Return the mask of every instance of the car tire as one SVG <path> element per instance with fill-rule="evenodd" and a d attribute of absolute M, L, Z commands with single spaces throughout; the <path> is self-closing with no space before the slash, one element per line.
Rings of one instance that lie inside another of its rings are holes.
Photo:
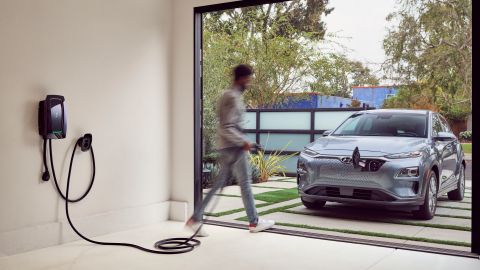
<path fill-rule="evenodd" d="M 427 178 L 428 179 L 427 184 L 425 195 L 424 203 L 420 206 L 419 210 L 413 211 L 413 214 L 416 219 L 423 220 L 431 220 L 434 216 L 437 204 L 437 197 L 438 193 L 437 184 L 438 181 L 435 172 L 429 171 Z"/>
<path fill-rule="evenodd" d="M 465 168 L 463 164 L 460 167 L 459 179 L 457 185 L 457 189 L 454 190 L 447 193 L 449 200 L 461 201 L 464 199 L 465 187 Z"/>
<path fill-rule="evenodd" d="M 326 201 L 319 201 L 311 202 L 305 201 L 302 197 L 301 200 L 304 206 L 309 209 L 320 209 L 324 207 L 326 203 Z"/>

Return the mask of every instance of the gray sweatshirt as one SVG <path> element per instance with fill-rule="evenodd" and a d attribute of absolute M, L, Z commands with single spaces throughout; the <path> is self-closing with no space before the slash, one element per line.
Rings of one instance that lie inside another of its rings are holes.
<path fill-rule="evenodd" d="M 243 126 L 245 107 L 243 101 L 242 92 L 235 86 L 233 86 L 229 89 L 225 90 L 217 105 L 217 115 L 219 120 L 219 124 L 217 129 L 218 143 L 218 149 L 223 149 L 231 147 L 242 147 L 245 143 L 249 141 L 248 137 L 243 133 Z"/>

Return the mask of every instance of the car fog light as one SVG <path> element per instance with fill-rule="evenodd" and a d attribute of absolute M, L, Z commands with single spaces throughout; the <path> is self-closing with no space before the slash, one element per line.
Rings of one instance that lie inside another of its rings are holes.
<path fill-rule="evenodd" d="M 409 168 L 404 168 L 400 170 L 400 171 L 397 175 L 397 177 L 418 177 L 419 175 L 419 167 L 407 167 Z"/>

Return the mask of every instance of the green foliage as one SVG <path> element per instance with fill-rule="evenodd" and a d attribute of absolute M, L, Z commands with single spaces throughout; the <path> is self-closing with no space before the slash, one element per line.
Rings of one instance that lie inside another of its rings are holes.
<path fill-rule="evenodd" d="M 260 182 L 266 182 L 271 176 L 280 175 L 285 176 L 286 167 L 281 164 L 286 160 L 296 155 L 296 154 L 285 155 L 281 155 L 281 151 L 279 152 L 275 152 L 269 155 L 265 155 L 264 151 L 258 151 L 258 154 L 250 156 L 250 161 L 253 167 L 254 167 L 258 170 L 259 178 Z"/>
<path fill-rule="evenodd" d="M 329 0 L 297 0 L 293 1 L 208 13 L 203 16 L 203 129 L 205 154 L 214 150 L 217 123 L 216 110 L 216 103 L 222 93 L 231 83 L 231 69 L 236 65 L 242 63 L 250 64 L 254 69 L 252 85 L 244 95 L 245 104 L 250 108 L 269 108 L 290 98 L 289 93 L 296 93 L 295 97 L 301 99 L 307 96 L 301 92 L 309 91 L 309 82 L 315 73 L 313 91 L 342 96 L 346 96 L 349 90 L 340 82 L 345 75 L 350 78 L 347 85 L 378 82 L 359 62 L 348 61 L 344 56 L 331 55 L 323 56 L 318 48 L 319 43 L 325 40 L 326 26 L 322 19 L 333 11 L 327 7 Z M 333 73 L 336 64 L 345 64 L 341 72 Z M 328 78 L 321 73 L 327 70 L 331 73 Z"/>
<path fill-rule="evenodd" d="M 266 182 L 271 176 L 280 175 L 285 176 L 286 167 L 281 164 L 285 161 L 299 153 L 295 153 L 287 155 L 282 154 L 283 152 L 288 146 L 290 142 L 282 149 L 275 151 L 267 156 L 264 151 L 260 150 L 255 154 L 250 155 L 250 163 L 256 172 L 257 170 L 259 182 Z M 268 137 L 267 142 L 268 144 Z"/>
<path fill-rule="evenodd" d="M 388 58 L 384 65 L 384 69 L 390 78 L 405 86 L 404 93 L 386 103 L 386 107 L 398 106 L 409 108 L 428 106 L 434 107 L 444 115 L 451 120 L 464 120 L 471 112 L 472 101 L 471 97 L 472 91 L 472 4 L 470 0 L 399 0 L 399 9 L 386 18 L 391 21 L 399 21 L 398 26 L 390 29 L 383 45 Z"/>
<path fill-rule="evenodd" d="M 462 131 L 464 132 L 460 132 L 460 139 L 467 140 L 472 140 L 472 131 Z"/>
<path fill-rule="evenodd" d="M 349 98 L 351 95 L 351 87 L 359 85 L 379 85 L 379 80 L 371 72 L 368 68 L 364 67 L 361 62 L 349 60 L 346 56 L 339 54 L 326 54 L 318 57 L 311 65 L 312 75 L 316 80 L 310 84 L 311 91 L 320 93 L 326 95 L 337 96 Z"/>
<path fill-rule="evenodd" d="M 213 152 L 208 154 L 207 154 L 203 156 L 203 161 L 204 163 L 208 163 L 217 164 L 218 159 L 220 155 L 219 154 L 218 152 Z"/>
<path fill-rule="evenodd" d="M 385 100 L 382 108 L 400 108 L 423 109 L 435 111 L 439 111 L 435 101 L 435 95 L 433 95 L 431 89 L 422 84 L 416 83 L 411 83 L 413 84 L 400 86 L 399 90 L 395 96 Z"/>

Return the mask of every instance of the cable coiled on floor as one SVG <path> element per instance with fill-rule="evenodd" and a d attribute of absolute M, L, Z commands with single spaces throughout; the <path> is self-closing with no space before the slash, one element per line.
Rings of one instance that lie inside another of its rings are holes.
<path fill-rule="evenodd" d="M 72 152 L 69 167 L 67 181 L 66 192 L 65 197 L 62 193 L 57 182 L 54 169 L 52 153 L 51 140 L 49 141 L 50 149 L 50 155 L 52 171 L 54 178 L 55 184 L 60 195 L 65 201 L 65 208 L 67 219 L 71 227 L 78 236 L 87 241 L 94 244 L 113 246 L 123 246 L 135 248 L 145 252 L 157 254 L 179 254 L 192 251 L 195 247 L 200 245 L 200 241 L 194 238 L 200 230 L 202 226 L 199 226 L 192 236 L 190 237 L 169 238 L 158 241 L 154 244 L 155 250 L 146 248 L 135 244 L 118 242 L 105 242 L 93 240 L 85 236 L 78 231 L 71 220 L 69 212 L 69 202 L 77 202 L 85 198 L 91 189 L 92 188 L 95 176 L 95 159 L 92 145 L 90 148 L 93 166 L 93 175 L 89 187 L 83 195 L 77 199 L 69 199 L 69 192 L 72 168 L 76 150 L 79 142 L 83 138 L 80 138 L 75 145 Z M 45 142 L 43 147 L 46 147 Z"/>

